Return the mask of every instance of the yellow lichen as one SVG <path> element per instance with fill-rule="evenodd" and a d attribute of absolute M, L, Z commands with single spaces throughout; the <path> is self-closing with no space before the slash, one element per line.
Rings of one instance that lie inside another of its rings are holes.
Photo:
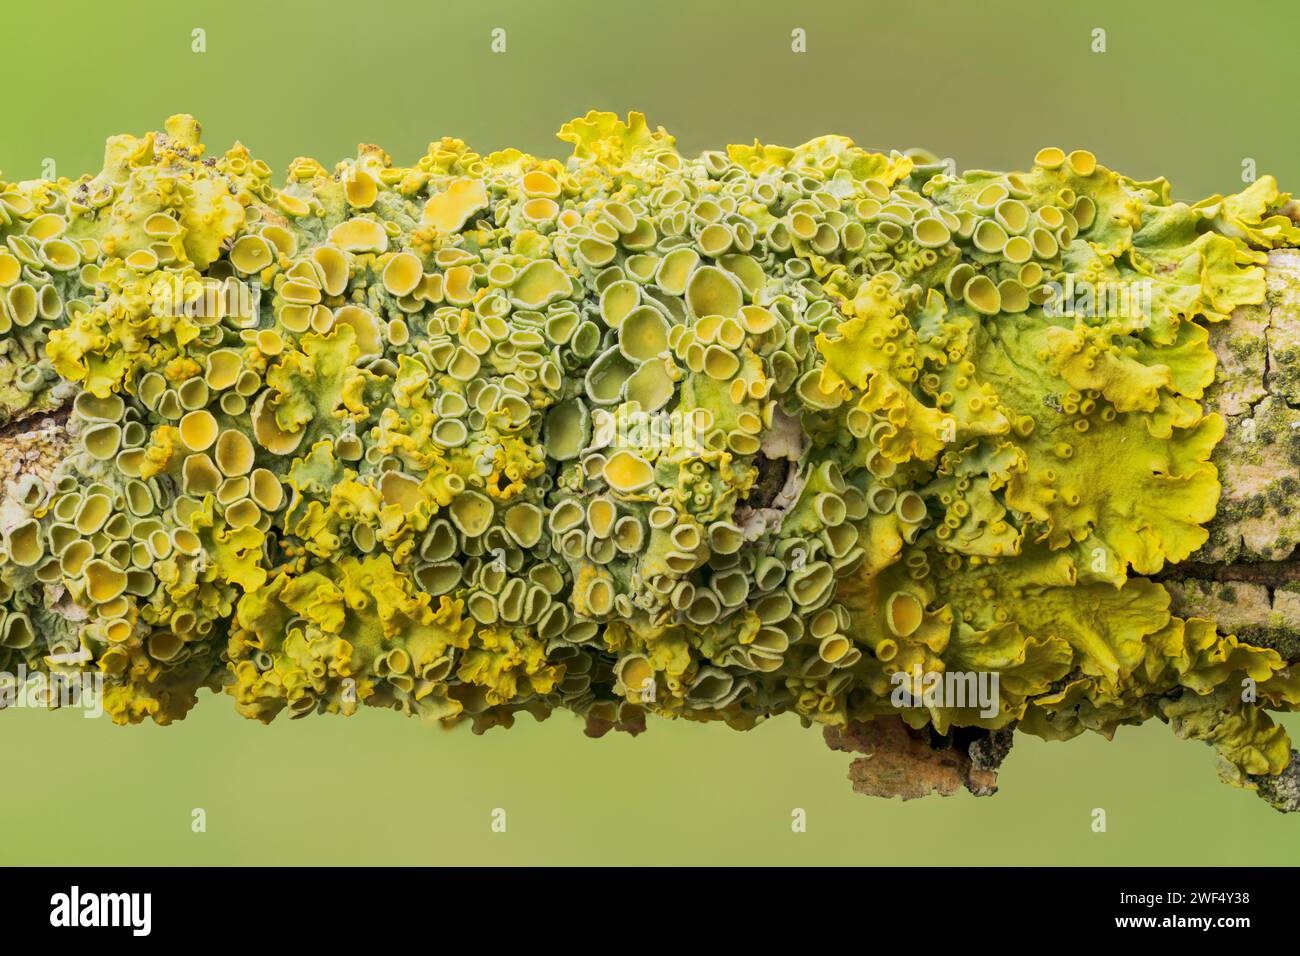
<path fill-rule="evenodd" d="M 750 727 L 781 712 L 831 726 L 896 713 L 915 727 L 1017 728 L 1056 739 L 1154 717 L 1217 748 L 1234 783 L 1283 770 L 1290 745 L 1264 711 L 1293 709 L 1300 692 L 1281 655 L 1170 614 L 1168 594 L 1148 577 L 1203 545 L 1220 489 L 1211 454 L 1225 426 L 1200 403 L 1216 372 L 1206 326 L 1263 297 L 1265 251 L 1300 239 L 1270 176 L 1236 196 L 1175 204 L 1167 184 L 1122 177 L 1082 150 L 1042 149 L 1027 172 L 955 174 L 919 152 L 879 154 L 832 135 L 792 148 L 750 144 L 687 159 L 640 114 L 590 113 L 561 129 L 574 152 L 567 164 L 506 149 L 485 157 L 446 137 L 406 168 L 372 145 L 333 169 L 299 158 L 281 189 L 242 146 L 208 158 L 192 117 L 172 117 L 164 132 L 110 139 L 102 172 L 75 181 L 0 183 L 0 405 L 10 412 L 80 393 L 71 416 L 77 442 L 48 497 L 31 488 L 5 538 L 0 666 L 82 646 L 107 680 L 106 707 L 117 721 L 182 717 L 200 687 L 223 686 L 248 717 L 354 712 L 361 703 L 484 728 L 566 707 L 601 728 L 639 729 L 648 713 Z M 931 677 L 997 674 L 991 700 L 946 700 Z M 1258 685 L 1258 704 L 1233 696 L 1241 679 Z M 73 618 L 45 606 L 67 592 Z"/>

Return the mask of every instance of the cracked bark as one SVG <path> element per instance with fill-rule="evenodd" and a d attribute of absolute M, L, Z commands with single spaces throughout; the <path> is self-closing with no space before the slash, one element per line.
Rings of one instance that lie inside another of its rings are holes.
<path fill-rule="evenodd" d="M 1227 420 L 1226 435 L 1213 454 L 1224 490 L 1205 545 L 1186 561 L 1155 576 L 1170 593 L 1173 613 L 1216 620 L 1221 631 L 1276 650 L 1289 661 L 1300 662 L 1300 413 L 1300 249 L 1284 249 L 1270 253 L 1266 302 L 1238 309 L 1227 322 L 1210 327 L 1210 344 L 1220 359 L 1216 379 L 1205 395 L 1206 405 Z M 963 729 L 946 737 L 909 730 L 899 718 L 889 717 L 824 731 L 832 749 L 858 754 L 849 771 L 854 790 L 867 794 L 908 799 L 930 793 L 950 794 L 964 787 L 979 796 L 996 792 L 996 773 L 1011 744 L 1011 733 Z M 67 405 L 51 408 L 42 405 L 0 425 L 0 532 L 25 517 L 15 495 L 29 474 L 47 480 L 71 447 Z M 746 523 L 755 534 L 797 496 L 798 470 L 788 466 L 802 457 L 801 437 L 782 421 L 763 446 L 771 467 L 759 499 L 745 503 Z M 1300 811 L 1300 759 L 1278 778 L 1257 778 L 1261 796 L 1280 809 Z"/>
<path fill-rule="evenodd" d="M 1267 299 L 1262 305 L 1239 308 L 1228 322 L 1210 328 L 1210 344 L 1220 359 L 1215 382 L 1206 392 L 1206 405 L 1220 412 L 1227 424 L 1225 436 L 1213 454 L 1223 487 L 1218 512 L 1209 526 L 1208 542 L 1184 563 L 1166 569 L 1157 577 L 1170 593 L 1174 613 L 1216 619 L 1221 630 L 1255 644 L 1272 647 L 1290 661 L 1300 660 L 1300 561 L 1295 550 L 1300 540 L 1300 250 L 1288 249 L 1270 253 Z"/>

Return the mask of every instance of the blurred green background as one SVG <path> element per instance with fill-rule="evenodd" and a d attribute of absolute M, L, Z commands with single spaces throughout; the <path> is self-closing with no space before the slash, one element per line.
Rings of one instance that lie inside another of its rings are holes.
<path fill-rule="evenodd" d="M 97 169 L 107 135 L 156 129 L 175 111 L 198 115 L 212 151 L 240 140 L 279 171 L 300 154 L 331 164 L 364 141 L 382 144 L 399 164 L 415 161 L 431 138 L 456 135 L 483 152 L 510 146 L 545 155 L 568 155 L 553 133 L 563 122 L 592 108 L 640 111 L 675 134 L 684 153 L 758 139 L 793 145 L 823 133 L 841 133 L 874 148 L 925 146 L 965 168 L 1024 168 L 1041 145 L 1091 148 L 1104 163 L 1137 178 L 1169 177 L 1179 199 L 1239 190 L 1244 159 L 1300 193 L 1300 127 L 1292 121 L 1300 64 L 1282 45 L 1300 26 L 1300 7 L 1241 0 L 1229 6 L 1099 0 L 1084 5 L 946 0 L 895 7 L 845 0 L 816 3 L 564 0 L 455 4 L 434 0 L 133 1 L 25 0 L 4 4 L 0 168 L 7 179 L 38 178 L 47 159 L 70 178 Z M 171 727 L 120 728 L 70 712 L 7 711 L 0 719 L 5 771 L 0 789 L 0 864 L 487 864 L 491 863 L 1098 864 L 1294 863 L 1300 856 L 1300 826 L 1248 794 L 1218 784 L 1209 748 L 1178 741 L 1160 724 L 1052 745 L 1021 738 L 1002 772 L 998 796 L 884 802 L 853 795 L 845 778 L 848 762 L 791 717 L 740 735 L 722 727 L 658 723 L 640 738 L 585 739 L 578 719 L 565 715 L 476 738 L 466 728 L 445 732 L 383 712 L 262 725 L 237 718 L 228 700 L 204 694 L 190 718 Z M 791 833 L 792 809 L 807 811 L 807 833 Z M 206 811 L 207 833 L 191 833 L 192 809 Z M 1093 808 L 1107 811 L 1107 833 L 1091 831 Z M 491 53 L 491 30 L 505 29 L 506 52 Z M 807 53 L 792 53 L 792 30 L 806 30 Z M 506 810 L 506 833 L 491 832 L 493 809 Z M 193 30 L 205 30 L 206 53 L 192 52 Z M 1106 53 L 1092 53 L 1095 29 L 1105 30 Z"/>

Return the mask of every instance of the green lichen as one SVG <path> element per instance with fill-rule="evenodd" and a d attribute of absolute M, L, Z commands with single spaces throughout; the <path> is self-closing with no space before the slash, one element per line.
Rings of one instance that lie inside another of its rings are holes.
<path fill-rule="evenodd" d="M 900 711 L 913 727 L 1019 728 L 1054 740 L 1156 717 L 1216 747 L 1233 782 L 1248 786 L 1287 767 L 1290 746 L 1265 711 L 1292 709 L 1300 690 L 1281 655 L 1170 614 L 1168 593 L 1146 578 L 1202 547 L 1221 490 L 1211 457 L 1224 425 L 1201 404 L 1216 371 L 1206 327 L 1265 295 L 1265 251 L 1298 238 L 1269 176 L 1237 196 L 1175 203 L 1166 181 L 1138 182 L 1101 167 L 1089 153 L 1043 149 L 1025 173 L 950 172 L 922 152 L 877 154 L 830 135 L 792 149 L 754 144 L 686 158 L 641 116 L 592 113 L 560 131 L 575 150 L 567 163 L 506 150 L 483 156 L 447 137 L 407 168 L 370 145 L 332 170 L 299 158 L 281 188 L 241 145 L 207 159 L 192 117 L 172 117 L 164 132 L 110 139 L 103 172 L 71 181 L 0 184 L 0 292 L 4 292 L 0 403 L 18 409 L 6 381 L 34 396 L 79 391 L 71 416 L 81 444 L 8 527 L 2 581 L 5 618 L 25 622 L 57 605 L 76 609 L 63 628 L 16 628 L 0 664 L 42 667 L 47 654 L 83 649 L 106 678 L 106 708 L 119 722 L 181 718 L 202 686 L 224 689 L 248 717 L 354 712 L 361 703 L 483 728 L 567 708 L 599 730 L 641 728 L 647 715 L 721 721 L 743 730 L 782 712 L 834 727 L 898 711 L 892 691 L 927 673 L 997 671 L 1002 683 L 992 711 L 948 701 Z"/>

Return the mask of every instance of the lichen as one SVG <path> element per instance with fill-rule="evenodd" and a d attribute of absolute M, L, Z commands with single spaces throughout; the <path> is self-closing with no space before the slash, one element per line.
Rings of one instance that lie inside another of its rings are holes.
<path fill-rule="evenodd" d="M 1239 306 L 1264 302 L 1266 252 L 1300 237 L 1270 176 L 1236 196 L 1176 203 L 1166 181 L 1139 182 L 1104 168 L 1086 151 L 1041 150 L 1024 173 L 951 172 L 921 151 L 874 153 L 830 135 L 792 149 L 752 144 L 685 158 L 641 117 L 592 112 L 561 130 L 574 152 L 564 163 L 507 150 L 483 155 L 448 137 L 406 168 L 372 145 L 332 169 L 296 159 L 283 186 L 240 145 L 208 158 L 193 117 L 171 117 L 163 132 L 111 138 L 98 175 L 0 185 L 0 407 L 11 414 L 71 397 L 76 446 L 46 488 L 28 488 L 5 536 L 0 664 L 43 668 L 48 654 L 82 650 L 107 680 L 106 707 L 118 722 L 182 718 L 201 687 L 221 688 L 249 718 L 355 712 L 362 703 L 481 729 L 566 708 L 593 731 L 643 728 L 647 715 L 718 721 L 743 730 L 784 712 L 835 729 L 890 716 L 941 735 L 1019 729 L 1055 740 L 1155 717 L 1218 748 L 1228 780 L 1248 787 L 1288 766 L 1290 744 L 1265 711 L 1293 709 L 1300 691 L 1281 654 L 1171 614 L 1167 592 L 1147 578 L 1201 548 L 1221 490 L 1212 456 L 1225 424 L 1201 404 L 1217 367 L 1207 330 Z M 998 672 L 993 710 L 947 702 L 900 710 L 890 690 L 921 673 Z M 54 608 L 76 609 L 63 627 L 30 627 Z"/>

